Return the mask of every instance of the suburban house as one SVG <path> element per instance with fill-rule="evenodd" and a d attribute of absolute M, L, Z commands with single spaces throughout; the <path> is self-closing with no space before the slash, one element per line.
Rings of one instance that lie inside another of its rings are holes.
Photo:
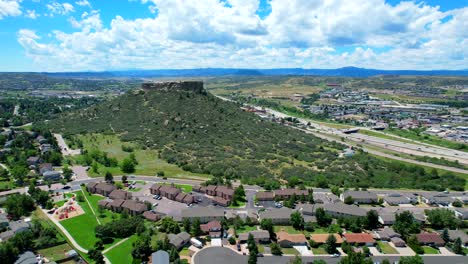
<path fill-rule="evenodd" d="M 282 189 L 276 190 L 274 191 L 275 197 L 275 198 L 277 197 L 281 200 L 285 200 L 289 199 L 295 194 L 296 196 L 300 196 L 302 195 L 306 196 L 310 193 L 309 192 L 308 190 L 303 190 L 291 188 L 287 188 L 289 189 Z"/>
<path fill-rule="evenodd" d="M 221 221 L 224 217 L 224 210 L 216 208 L 203 207 L 200 207 L 196 208 L 187 208 L 182 210 L 181 215 L 182 220 L 189 219 L 192 223 L 197 217 L 200 221 L 200 223 L 207 223 L 211 221 L 216 220 Z"/>
<path fill-rule="evenodd" d="M 373 235 L 371 235 L 367 233 L 345 233 L 344 236 L 345 239 L 348 243 L 353 244 L 370 246 L 374 245 L 376 242 L 372 236 Z"/>
<path fill-rule="evenodd" d="M 116 199 L 120 199 L 124 200 L 131 199 L 131 193 L 126 191 L 115 189 L 117 190 L 113 190 L 109 195 L 109 198 L 114 200 Z"/>
<path fill-rule="evenodd" d="M 148 220 L 154 222 L 159 221 L 161 219 L 161 215 L 150 211 L 146 211 L 143 213 L 143 217 Z"/>
<path fill-rule="evenodd" d="M 277 240 L 277 244 L 278 244 L 282 247 L 292 247 L 298 245 L 307 245 L 307 240 L 304 234 L 290 234 L 284 231 L 281 231 L 276 233 Z"/>
<path fill-rule="evenodd" d="M 390 228 L 387 227 L 380 230 L 376 231 L 376 235 L 378 239 L 385 241 L 390 241 L 392 238 L 397 237 L 401 237 L 401 235 L 397 233 L 391 228 Z"/>
<path fill-rule="evenodd" d="M 369 204 L 376 203 L 378 202 L 378 198 L 376 194 L 369 191 L 345 191 L 342 195 L 341 193 L 340 199 L 344 202 L 347 197 L 351 197 L 354 201 L 354 203 L 361 204 Z"/>
<path fill-rule="evenodd" d="M 209 234 L 211 238 L 218 238 L 222 236 L 221 229 L 222 229 L 220 221 L 216 220 L 214 220 L 204 224 L 200 224 L 200 227 L 202 231 L 206 234 Z"/>
<path fill-rule="evenodd" d="M 271 219 L 271 221 L 275 224 L 289 224 L 290 222 L 290 217 L 293 212 L 293 210 L 292 209 L 283 207 L 284 208 L 274 209 L 268 209 L 259 213 L 259 219 L 260 221 L 264 219 Z"/>
<path fill-rule="evenodd" d="M 391 193 L 383 198 L 385 203 L 386 202 L 389 205 L 393 206 L 397 206 L 403 204 L 411 204 L 412 202 L 409 198 L 401 194 L 397 193 Z"/>
<path fill-rule="evenodd" d="M 440 193 L 439 194 L 425 193 L 422 197 L 424 202 L 427 204 L 432 205 L 438 205 L 447 206 L 451 204 L 455 199 L 451 197 L 446 194 Z"/>
<path fill-rule="evenodd" d="M 260 191 L 256 193 L 256 199 L 259 201 L 273 201 L 275 197 L 275 194 L 273 192 L 265 191 Z"/>
<path fill-rule="evenodd" d="M 460 230 L 449 230 L 448 232 L 449 236 L 449 240 L 452 242 L 453 242 L 458 238 L 460 238 L 463 246 L 467 247 L 468 245 L 468 236 L 464 231 Z"/>
<path fill-rule="evenodd" d="M 455 214 L 459 219 L 464 220 L 468 220 L 468 208 L 463 208 L 464 207 L 460 208 L 453 208 Z"/>
<path fill-rule="evenodd" d="M 234 190 L 233 189 L 226 186 L 217 186 L 216 189 L 216 196 L 220 197 L 227 200 L 232 200 L 234 194 Z"/>
<path fill-rule="evenodd" d="M 342 244 L 343 242 L 343 241 L 342 237 L 338 234 L 334 233 L 336 234 L 311 234 L 310 236 L 310 240 L 312 240 L 316 243 L 321 244 L 325 244 L 327 240 L 330 235 L 334 236 L 336 240 L 336 244 Z"/>
<path fill-rule="evenodd" d="M 0 233 L 0 242 L 8 240 L 16 234 L 30 229 L 31 225 L 29 220 L 18 220 L 16 221 L 12 221 L 8 223 L 8 230 L 4 231 L 5 232 Z"/>
<path fill-rule="evenodd" d="M 52 171 L 53 169 L 53 167 L 51 163 L 43 163 L 39 165 L 39 172 L 42 176 L 45 172 L 49 171 Z"/>
<path fill-rule="evenodd" d="M 150 189 L 151 194 L 155 195 L 159 195 L 167 198 L 171 200 L 175 200 L 176 196 L 183 191 L 173 185 L 167 185 L 155 184 L 151 186 Z"/>
<path fill-rule="evenodd" d="M 391 238 L 390 242 L 391 242 L 397 247 L 405 247 L 406 245 L 405 241 L 399 237 L 394 237 L 392 238 Z"/>
<path fill-rule="evenodd" d="M 417 234 L 416 237 L 417 241 L 422 245 L 433 246 L 444 246 L 445 242 L 444 241 L 439 234 L 435 233 L 419 233 L 421 234 Z"/>
<path fill-rule="evenodd" d="M 238 216 L 243 220 L 245 221 L 248 217 L 252 221 L 258 221 L 258 215 L 256 211 L 256 210 L 239 211 L 235 210 L 227 210 L 226 209 L 225 214 L 226 219 L 233 219 L 237 217 Z"/>
<path fill-rule="evenodd" d="M 244 243 L 247 242 L 249 234 L 253 234 L 252 235 L 256 243 L 269 243 L 270 241 L 270 236 L 268 231 L 264 230 L 255 230 L 257 231 L 252 231 L 245 233 L 241 233 L 238 238 L 240 243 Z"/>
<path fill-rule="evenodd" d="M 182 248 L 185 245 L 189 242 L 191 237 L 190 236 L 187 232 L 182 232 L 176 235 L 174 234 L 170 234 L 168 235 L 169 243 L 176 247 L 178 249 Z"/>
<path fill-rule="evenodd" d="M 151 258 L 151 263 L 154 264 L 169 264 L 170 262 L 169 263 L 170 258 L 169 257 L 169 253 L 166 251 L 162 250 L 158 250 L 158 251 L 152 253 Z"/>
<path fill-rule="evenodd" d="M 28 166 L 36 166 L 40 164 L 41 162 L 41 161 L 40 157 L 36 156 L 32 156 L 27 159 L 27 162 Z"/>
<path fill-rule="evenodd" d="M 45 181 L 59 181 L 62 177 L 60 172 L 56 171 L 47 171 L 42 174 L 44 182 Z"/>
<path fill-rule="evenodd" d="M 230 202 L 231 201 L 218 196 L 216 196 L 212 198 L 212 200 L 214 204 L 226 207 L 229 206 Z"/>
<path fill-rule="evenodd" d="M 107 203 L 106 207 L 111 210 L 115 212 L 121 212 L 122 210 L 122 204 L 126 201 L 122 199 L 117 199 L 112 201 L 108 203 Z"/>
<path fill-rule="evenodd" d="M 182 203 L 189 204 L 195 203 L 194 202 L 195 200 L 193 196 L 192 195 L 181 192 L 175 197 L 175 201 Z"/>
<path fill-rule="evenodd" d="M 123 210 L 127 212 L 131 215 L 137 215 L 141 214 L 145 211 L 148 210 L 148 206 L 144 203 L 138 201 L 132 200 L 125 200 L 122 204 L 121 206 Z"/>
<path fill-rule="evenodd" d="M 113 184 L 109 183 L 102 182 L 100 183 L 92 182 L 87 184 L 87 188 L 88 192 L 98 194 L 105 196 L 109 196 L 109 194 L 113 191 L 117 189 Z"/>
<path fill-rule="evenodd" d="M 193 186 L 192 189 L 192 191 L 202 193 L 206 193 L 206 187 L 202 186 Z"/>
<path fill-rule="evenodd" d="M 342 203 L 328 203 L 324 204 L 301 204 L 295 207 L 305 215 L 315 215 L 316 208 L 324 208 L 325 212 L 336 218 L 341 217 L 349 217 L 366 216 L 367 212 L 366 210 L 359 207 L 353 205 L 349 205 Z"/>
<path fill-rule="evenodd" d="M 315 204 L 316 203 L 321 203 L 319 204 L 330 203 L 334 203 L 341 202 L 341 199 L 340 201 L 339 197 L 332 193 L 314 192 L 313 196 Z"/>
<path fill-rule="evenodd" d="M 209 185 L 205 187 L 205 193 L 208 195 L 212 196 L 216 196 L 216 190 L 217 186 L 213 185 Z"/>

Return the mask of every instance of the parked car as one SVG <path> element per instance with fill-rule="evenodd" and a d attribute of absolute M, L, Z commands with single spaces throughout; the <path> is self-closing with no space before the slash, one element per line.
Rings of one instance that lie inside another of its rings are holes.
<path fill-rule="evenodd" d="M 237 251 L 241 251 L 241 246 L 238 242 L 237 247 Z"/>
<path fill-rule="evenodd" d="M 158 203 L 154 203 L 152 206 L 154 207 L 158 206 Z"/>
<path fill-rule="evenodd" d="M 331 256 L 335 258 L 340 257 L 340 254 L 339 253 L 336 253 Z"/>

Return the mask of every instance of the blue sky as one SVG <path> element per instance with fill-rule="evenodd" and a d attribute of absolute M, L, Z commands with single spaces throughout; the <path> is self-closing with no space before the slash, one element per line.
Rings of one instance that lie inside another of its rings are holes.
<path fill-rule="evenodd" d="M 329 68 L 351 66 L 386 69 L 468 69 L 468 0 L 428 0 L 422 1 L 372 0 L 195 0 L 11 0 L 0 0 L 0 71 L 67 71 L 221 67 L 232 68 L 276 68 L 280 67 Z"/>

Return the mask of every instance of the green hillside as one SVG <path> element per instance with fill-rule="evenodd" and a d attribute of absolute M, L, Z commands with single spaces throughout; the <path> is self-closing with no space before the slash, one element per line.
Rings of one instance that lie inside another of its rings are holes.
<path fill-rule="evenodd" d="M 464 180 L 449 174 L 445 175 L 430 173 L 419 167 L 409 167 L 380 160 L 365 154 L 358 154 L 351 158 L 341 158 L 337 157 L 345 146 L 328 142 L 281 125 L 262 120 L 254 114 L 242 111 L 237 104 L 223 101 L 204 91 L 200 93 L 178 90 L 167 91 L 151 90 L 133 90 L 124 95 L 84 110 L 67 114 L 60 118 L 46 123 L 52 130 L 66 135 L 96 133 L 110 133 L 119 135 L 123 141 L 133 141 L 145 148 L 157 150 L 161 158 L 190 172 L 210 174 L 219 178 L 241 179 L 246 183 L 269 184 L 275 179 L 286 179 L 292 184 L 301 183 L 324 186 L 328 183 L 350 187 L 361 186 L 439 189 L 466 185 Z"/>

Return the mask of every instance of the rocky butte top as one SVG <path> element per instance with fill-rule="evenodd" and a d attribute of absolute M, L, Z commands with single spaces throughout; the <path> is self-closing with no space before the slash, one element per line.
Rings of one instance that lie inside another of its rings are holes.
<path fill-rule="evenodd" d="M 156 90 L 168 92 L 173 91 L 192 91 L 197 93 L 201 93 L 204 92 L 203 83 L 203 81 L 170 81 L 166 82 L 146 82 L 142 84 L 142 88 L 145 90 Z"/>

